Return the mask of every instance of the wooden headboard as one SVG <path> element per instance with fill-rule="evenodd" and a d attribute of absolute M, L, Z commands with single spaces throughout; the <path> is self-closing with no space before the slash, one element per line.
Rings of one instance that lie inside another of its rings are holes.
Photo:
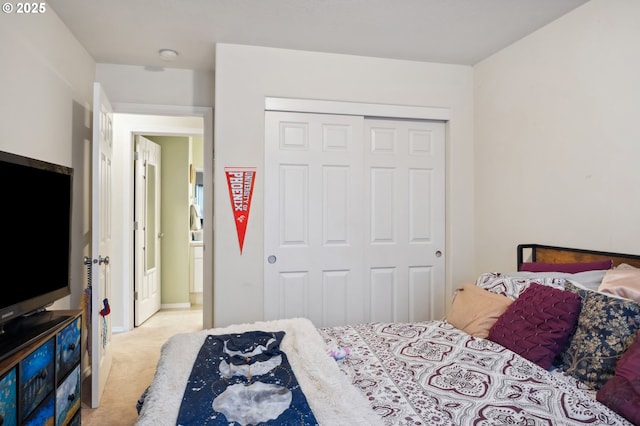
<path fill-rule="evenodd" d="M 517 265 L 519 271 L 521 263 L 526 262 L 540 262 L 558 264 L 562 263 L 589 262 L 612 259 L 614 267 L 622 263 L 625 263 L 635 267 L 640 268 L 640 255 L 636 255 L 579 249 L 552 246 L 536 244 L 521 244 L 517 246 Z"/>

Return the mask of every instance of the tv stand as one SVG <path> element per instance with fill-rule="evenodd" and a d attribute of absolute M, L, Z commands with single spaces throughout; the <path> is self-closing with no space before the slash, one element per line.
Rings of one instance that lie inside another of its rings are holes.
<path fill-rule="evenodd" d="M 81 403 L 82 329 L 83 323 L 82 310 L 65 310 L 63 311 L 43 311 L 31 316 L 22 318 L 18 323 L 11 323 L 0 337 L 0 341 L 12 354 L 1 353 L 3 358 L 0 362 L 0 387 L 3 391 L 0 396 L 0 424 L 10 424 L 18 426 L 30 424 L 46 424 L 66 426 L 78 426 L 81 422 Z"/>
<path fill-rule="evenodd" d="M 4 325 L 0 334 L 0 361 L 13 354 L 48 332 L 52 328 L 69 318 L 69 316 L 61 314 L 55 311 L 42 310 L 27 316 L 19 317 Z"/>

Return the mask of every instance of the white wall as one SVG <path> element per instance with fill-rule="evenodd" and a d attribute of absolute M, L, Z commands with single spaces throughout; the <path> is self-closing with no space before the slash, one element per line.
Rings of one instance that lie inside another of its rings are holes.
<path fill-rule="evenodd" d="M 536 243 L 640 254 L 640 167 L 640 47 L 640 2 L 636 0 L 592 0 L 569 14 L 478 64 L 474 69 L 475 85 L 475 231 L 476 273 L 489 270 L 511 271 L 515 269 L 515 248 L 518 243 Z"/>
<path fill-rule="evenodd" d="M 153 68 L 129 65 L 107 64 L 99 63 L 96 69 L 96 77 L 103 85 L 107 94 L 113 103 L 124 103 L 166 105 L 202 106 L 211 107 L 214 101 L 214 72 L 182 69 L 162 68 Z"/>
<path fill-rule="evenodd" d="M 473 279 L 473 72 L 471 67 L 372 58 L 223 44 L 216 47 L 215 172 L 216 189 L 214 199 L 216 239 L 214 243 L 214 326 L 220 326 L 263 319 L 263 226 L 264 100 L 266 96 L 451 108 L 452 117 L 447 128 L 447 284 L 449 293 L 453 283 Z M 257 175 L 243 253 L 239 254 L 237 238 L 224 177 L 224 166 L 257 166 Z"/>
<path fill-rule="evenodd" d="M 3 59 L 0 69 L 0 149 L 74 168 L 74 193 L 71 272 L 72 295 L 55 305 L 60 309 L 81 307 L 83 289 L 86 285 L 86 271 L 82 263 L 90 248 L 89 187 L 86 180 L 90 173 L 91 116 L 95 63 L 53 11 L 49 8 L 46 13 L 36 15 L 0 14 L 0 55 Z"/>

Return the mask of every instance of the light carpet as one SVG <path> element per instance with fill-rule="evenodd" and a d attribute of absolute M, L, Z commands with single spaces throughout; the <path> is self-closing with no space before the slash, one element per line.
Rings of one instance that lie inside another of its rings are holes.
<path fill-rule="evenodd" d="M 112 339 L 113 363 L 99 407 L 95 409 L 90 409 L 90 381 L 83 382 L 82 409 L 82 426 L 133 426 L 137 420 L 136 403 L 148 385 L 152 382 L 159 357 L 161 347 L 168 338 L 178 333 L 202 330 L 202 311 L 198 309 L 172 309 L 170 310 L 161 310 L 140 326 L 127 333 L 113 334 Z"/>

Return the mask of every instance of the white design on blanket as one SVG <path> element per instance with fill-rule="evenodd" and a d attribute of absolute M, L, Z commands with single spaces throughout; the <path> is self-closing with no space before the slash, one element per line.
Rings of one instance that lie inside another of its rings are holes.
<path fill-rule="evenodd" d="M 267 384 L 260 382 L 255 382 L 248 385 L 242 384 L 235 384 L 230 386 L 221 394 L 214 399 L 213 404 L 214 410 L 224 414 L 229 422 L 236 422 L 243 425 L 257 424 L 278 418 L 289 406 L 292 400 L 292 393 L 286 387 L 273 384 Z"/>
<path fill-rule="evenodd" d="M 230 422 L 236 422 L 242 425 L 256 424 L 276 419 L 290 406 L 292 399 L 292 394 L 290 390 L 283 386 L 275 384 L 267 384 L 260 382 L 251 382 L 253 378 L 267 374 L 282 364 L 282 355 L 274 356 L 263 361 L 259 361 L 249 364 L 251 357 L 263 354 L 271 344 L 276 341 L 274 337 L 264 345 L 258 345 L 243 351 L 233 351 L 228 348 L 228 341 L 225 341 L 223 351 L 233 357 L 246 358 L 248 364 L 235 364 L 222 360 L 219 365 L 220 376 L 228 380 L 236 375 L 248 378 L 248 383 L 241 383 L 230 385 L 221 394 L 214 398 L 212 406 L 215 411 L 223 413 Z"/>
<path fill-rule="evenodd" d="M 264 361 L 259 361 L 250 365 L 246 364 L 237 365 L 228 363 L 226 360 L 221 360 L 219 368 L 221 377 L 228 379 L 235 376 L 242 376 L 246 377 L 263 375 L 282 364 L 282 357 L 278 355 L 276 356 Z"/>

